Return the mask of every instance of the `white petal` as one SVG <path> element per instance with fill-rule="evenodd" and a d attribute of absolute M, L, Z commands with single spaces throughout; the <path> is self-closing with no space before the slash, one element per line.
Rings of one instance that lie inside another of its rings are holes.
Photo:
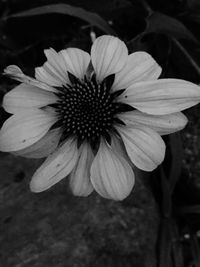
<path fill-rule="evenodd" d="M 130 193 L 133 187 L 134 183 L 134 174 L 132 168 L 122 156 L 116 154 L 112 150 L 105 142 L 101 140 L 101 144 L 92 164 L 91 169 L 91 181 L 94 188 L 100 195 L 106 198 L 117 200 L 121 200 L 127 197 Z"/>
<path fill-rule="evenodd" d="M 83 79 L 89 65 L 90 59 L 90 55 L 86 52 L 80 49 L 76 48 L 67 48 L 69 49 L 61 50 L 60 53 L 64 59 L 66 70 L 71 73 L 75 76 L 80 79 Z"/>
<path fill-rule="evenodd" d="M 200 102 L 200 87 L 190 82 L 184 80 L 176 79 L 161 79 L 156 81 L 148 82 L 143 82 L 137 83 L 127 88 L 127 90 L 117 98 L 121 101 L 131 105 L 141 111 L 149 114 L 160 115 L 168 114 L 183 110 L 192 106 Z"/>
<path fill-rule="evenodd" d="M 67 176 L 73 169 L 76 163 L 78 158 L 78 154 L 77 145 L 72 139 L 68 139 L 65 143 L 52 154 L 48 157 L 40 167 L 35 173 L 33 176 L 31 181 L 30 186 L 31 191 L 36 192 L 40 192 L 45 190 L 49 188 Z"/>
<path fill-rule="evenodd" d="M 51 92 L 44 90 L 29 84 L 22 83 L 7 93 L 4 97 L 3 102 L 3 106 L 6 111 L 10 113 L 16 113 L 24 111 L 25 113 L 28 109 L 33 108 L 39 108 L 56 102 L 57 98 L 56 95 Z"/>
<path fill-rule="evenodd" d="M 49 70 L 51 69 L 47 69 L 46 64 L 46 63 L 41 67 L 39 67 L 35 68 L 35 75 L 36 79 L 47 84 L 51 86 L 60 87 L 64 84 L 65 84 L 63 80 L 56 76 L 56 74 L 52 71 Z M 66 75 L 67 77 L 67 74 Z"/>
<path fill-rule="evenodd" d="M 136 52 L 129 55 L 128 58 L 127 62 L 125 66 L 121 71 L 116 74 L 114 83 L 112 87 L 113 90 L 124 89 L 137 82 L 153 80 L 157 79 L 160 75 L 162 70 L 161 68 L 152 57 L 148 53 L 144 52 Z"/>
<path fill-rule="evenodd" d="M 103 35 L 103 36 L 98 37 L 93 44 L 91 50 L 91 57 L 93 66 L 96 73 L 97 78 L 100 82 L 106 77 L 112 74 L 114 74 L 120 71 L 125 65 L 127 61 L 128 57 L 128 51 L 126 46 L 124 42 L 123 42 L 117 38 L 112 36 Z"/>
<path fill-rule="evenodd" d="M 56 122 L 57 118 L 46 112 L 42 110 L 31 110 L 25 113 L 18 113 L 11 116 L 3 125 L 0 131 L 0 150 L 5 152 L 21 150 L 35 143 L 43 137 L 54 123 Z"/>
<path fill-rule="evenodd" d="M 126 149 L 122 140 L 121 137 L 117 136 L 116 137 L 113 133 L 111 141 L 111 146 L 112 150 L 116 153 L 115 154 L 119 155 L 125 159 L 129 164 L 130 166 L 134 167 L 134 166 L 131 161 L 126 151 Z"/>
<path fill-rule="evenodd" d="M 180 112 L 164 115 L 150 115 L 136 110 L 134 111 L 119 114 L 118 116 L 121 120 L 125 122 L 127 126 L 143 125 L 148 127 L 155 131 L 161 135 L 164 135 L 176 132 L 182 130 L 186 125 L 188 121 L 187 117 L 182 113 Z"/>
<path fill-rule="evenodd" d="M 45 50 L 44 52 L 47 58 L 47 60 L 42 67 L 39 67 L 35 69 L 35 75 L 36 79 L 37 79 L 52 86 L 61 86 L 69 82 L 65 64 L 63 57 L 52 48 Z"/>
<path fill-rule="evenodd" d="M 117 127 L 117 128 L 122 138 L 128 154 L 131 160 L 136 167 L 145 171 L 151 171 L 155 169 L 164 159 L 165 151 L 165 146 L 164 142 L 158 133 L 157 133 L 149 128 L 142 126 L 137 126 L 133 127 L 125 127 L 127 128 Z"/>
<path fill-rule="evenodd" d="M 14 152 L 13 154 L 24 157 L 29 158 L 42 158 L 46 157 L 50 154 L 57 148 L 61 135 L 61 133 L 60 129 L 54 129 L 50 131 L 45 135 L 45 136 L 38 141 L 32 145 L 24 149 Z"/>
<path fill-rule="evenodd" d="M 47 58 L 47 68 L 49 67 L 51 69 L 56 72 L 56 73 L 62 80 L 67 82 L 68 80 L 66 75 L 66 71 L 65 62 L 63 58 L 58 51 L 58 54 L 53 48 L 49 48 L 51 49 L 44 50 L 44 52 Z"/>
<path fill-rule="evenodd" d="M 90 147 L 87 143 L 83 143 L 85 144 L 82 144 L 79 150 L 79 157 L 76 165 L 70 175 L 70 186 L 74 195 L 79 196 L 87 196 L 93 191 L 93 187 L 90 181 L 90 169 L 94 156 L 92 151 Z"/>
<path fill-rule="evenodd" d="M 56 92 L 57 90 L 54 88 L 42 82 L 35 79 L 24 74 L 18 66 L 14 65 L 9 65 L 11 66 L 6 67 L 6 69 L 4 69 L 4 74 L 10 76 L 11 78 L 21 82 L 26 83 L 26 84 L 35 86 L 48 91 Z"/>

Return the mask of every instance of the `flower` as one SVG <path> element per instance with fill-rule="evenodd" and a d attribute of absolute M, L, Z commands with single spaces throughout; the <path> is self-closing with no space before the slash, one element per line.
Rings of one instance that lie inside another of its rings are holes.
<path fill-rule="evenodd" d="M 128 196 L 134 185 L 134 167 L 147 171 L 152 171 L 163 161 L 165 153 L 165 144 L 160 135 L 169 134 L 180 130 L 186 126 L 187 119 L 180 111 L 199 103 L 200 99 L 200 87 L 190 82 L 178 79 L 158 79 L 161 73 L 161 68 L 147 52 L 136 52 L 129 55 L 126 45 L 116 37 L 110 36 L 101 36 L 94 41 L 91 50 L 91 56 L 86 52 L 76 48 L 70 48 L 57 52 L 51 48 L 44 51 L 47 59 L 43 66 L 35 69 L 35 79 L 26 75 L 16 66 L 12 65 L 5 68 L 5 73 L 22 83 L 4 96 L 3 105 L 4 109 L 13 115 L 4 124 L 0 132 L 0 150 L 25 157 L 40 158 L 47 157 L 43 163 L 32 177 L 30 187 L 33 192 L 40 192 L 49 188 L 62 179 L 69 175 L 70 186 L 74 195 L 87 196 L 95 189 L 102 197 L 117 200 L 121 200 Z"/>

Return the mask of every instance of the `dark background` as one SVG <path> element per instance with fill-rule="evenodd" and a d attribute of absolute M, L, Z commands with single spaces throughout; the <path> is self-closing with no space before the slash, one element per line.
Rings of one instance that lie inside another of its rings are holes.
<path fill-rule="evenodd" d="M 5 153 L 0 153 L 0 266 L 5 267 L 83 267 L 129 266 L 140 267 L 171 267 L 200 266 L 199 228 L 200 198 L 200 120 L 199 115 L 200 107 L 196 106 L 185 112 L 189 119 L 189 124 L 182 132 L 165 138 L 168 148 L 165 163 L 151 174 L 138 173 L 135 186 L 131 195 L 121 203 L 103 199 L 94 193 L 88 198 L 75 198 L 69 190 L 67 178 L 48 191 L 38 194 L 29 193 L 29 182 L 34 171 L 40 165 L 42 160 L 28 160 Z M 114 34 L 126 42 L 130 52 L 143 50 L 149 52 L 163 68 L 162 77 L 180 78 L 196 83 L 200 83 L 200 0 L 151 0 L 147 1 L 137 0 L 103 0 L 99 1 L 89 0 L 64 1 L 30 0 L 0 0 L 0 72 L 8 65 L 15 64 L 21 67 L 26 74 L 33 75 L 35 67 L 43 64 L 45 60 L 43 50 L 52 47 L 58 51 L 68 47 L 78 47 L 89 52 L 92 44 L 90 34 L 94 33 L 98 36 L 104 34 Z M 0 80 L 0 97 L 18 84 L 1 75 Z M 8 115 L 1 107 L 0 123 L 4 122 Z M 84 9 L 92 13 L 92 19 L 88 22 L 88 15 L 84 15 Z M 68 4 L 65 12 L 62 4 Z M 75 13 L 70 17 L 71 8 Z M 168 190 L 172 183 L 173 190 Z M 75 9 L 80 6 L 83 10 Z"/>

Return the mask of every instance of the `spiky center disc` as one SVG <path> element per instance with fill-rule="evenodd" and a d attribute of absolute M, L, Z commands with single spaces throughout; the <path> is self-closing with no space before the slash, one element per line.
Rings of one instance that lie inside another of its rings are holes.
<path fill-rule="evenodd" d="M 120 120 L 116 118 L 116 114 L 122 110 L 122 104 L 116 102 L 116 97 L 125 90 L 122 90 L 117 93 L 111 93 L 110 90 L 114 80 L 114 75 L 108 77 L 101 83 L 97 82 L 94 75 L 91 79 L 84 78 L 84 81 L 81 81 L 69 73 L 71 84 L 61 88 L 57 94 L 57 96 L 60 98 L 54 106 L 59 115 L 59 122 L 62 126 L 63 130 L 63 134 L 65 138 L 73 134 L 77 137 L 78 141 L 82 142 L 83 140 L 87 140 L 92 146 L 99 141 L 100 137 L 102 136 L 109 140 L 110 136 L 110 132 L 114 129 L 114 122 L 120 123 Z"/>

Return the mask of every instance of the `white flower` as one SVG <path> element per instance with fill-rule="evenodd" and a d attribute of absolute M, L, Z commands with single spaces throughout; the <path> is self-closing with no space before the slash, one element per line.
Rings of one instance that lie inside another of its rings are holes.
<path fill-rule="evenodd" d="M 48 157 L 34 175 L 31 181 L 30 187 L 33 192 L 40 192 L 47 189 L 65 177 L 69 175 L 70 185 L 74 194 L 80 196 L 88 196 L 94 189 L 103 197 L 117 200 L 121 200 L 128 196 L 134 186 L 134 178 L 133 165 L 145 171 L 152 171 L 163 161 L 165 153 L 165 145 L 160 135 L 169 134 L 181 130 L 187 124 L 187 119 L 180 111 L 200 102 L 200 88 L 191 82 L 175 79 L 158 79 L 161 72 L 161 68 L 150 55 L 144 52 L 137 52 L 129 55 L 125 44 L 116 37 L 108 36 L 101 36 L 95 40 L 91 50 L 91 56 L 86 52 L 76 48 L 70 48 L 57 52 L 52 49 L 45 50 L 47 61 L 43 66 L 35 69 L 35 78 L 28 77 L 16 66 L 8 66 L 4 73 L 23 83 L 4 95 L 3 106 L 6 111 L 13 114 L 4 124 L 0 132 L 0 147 L 1 151 L 11 152 L 17 155 L 36 158 Z"/>

